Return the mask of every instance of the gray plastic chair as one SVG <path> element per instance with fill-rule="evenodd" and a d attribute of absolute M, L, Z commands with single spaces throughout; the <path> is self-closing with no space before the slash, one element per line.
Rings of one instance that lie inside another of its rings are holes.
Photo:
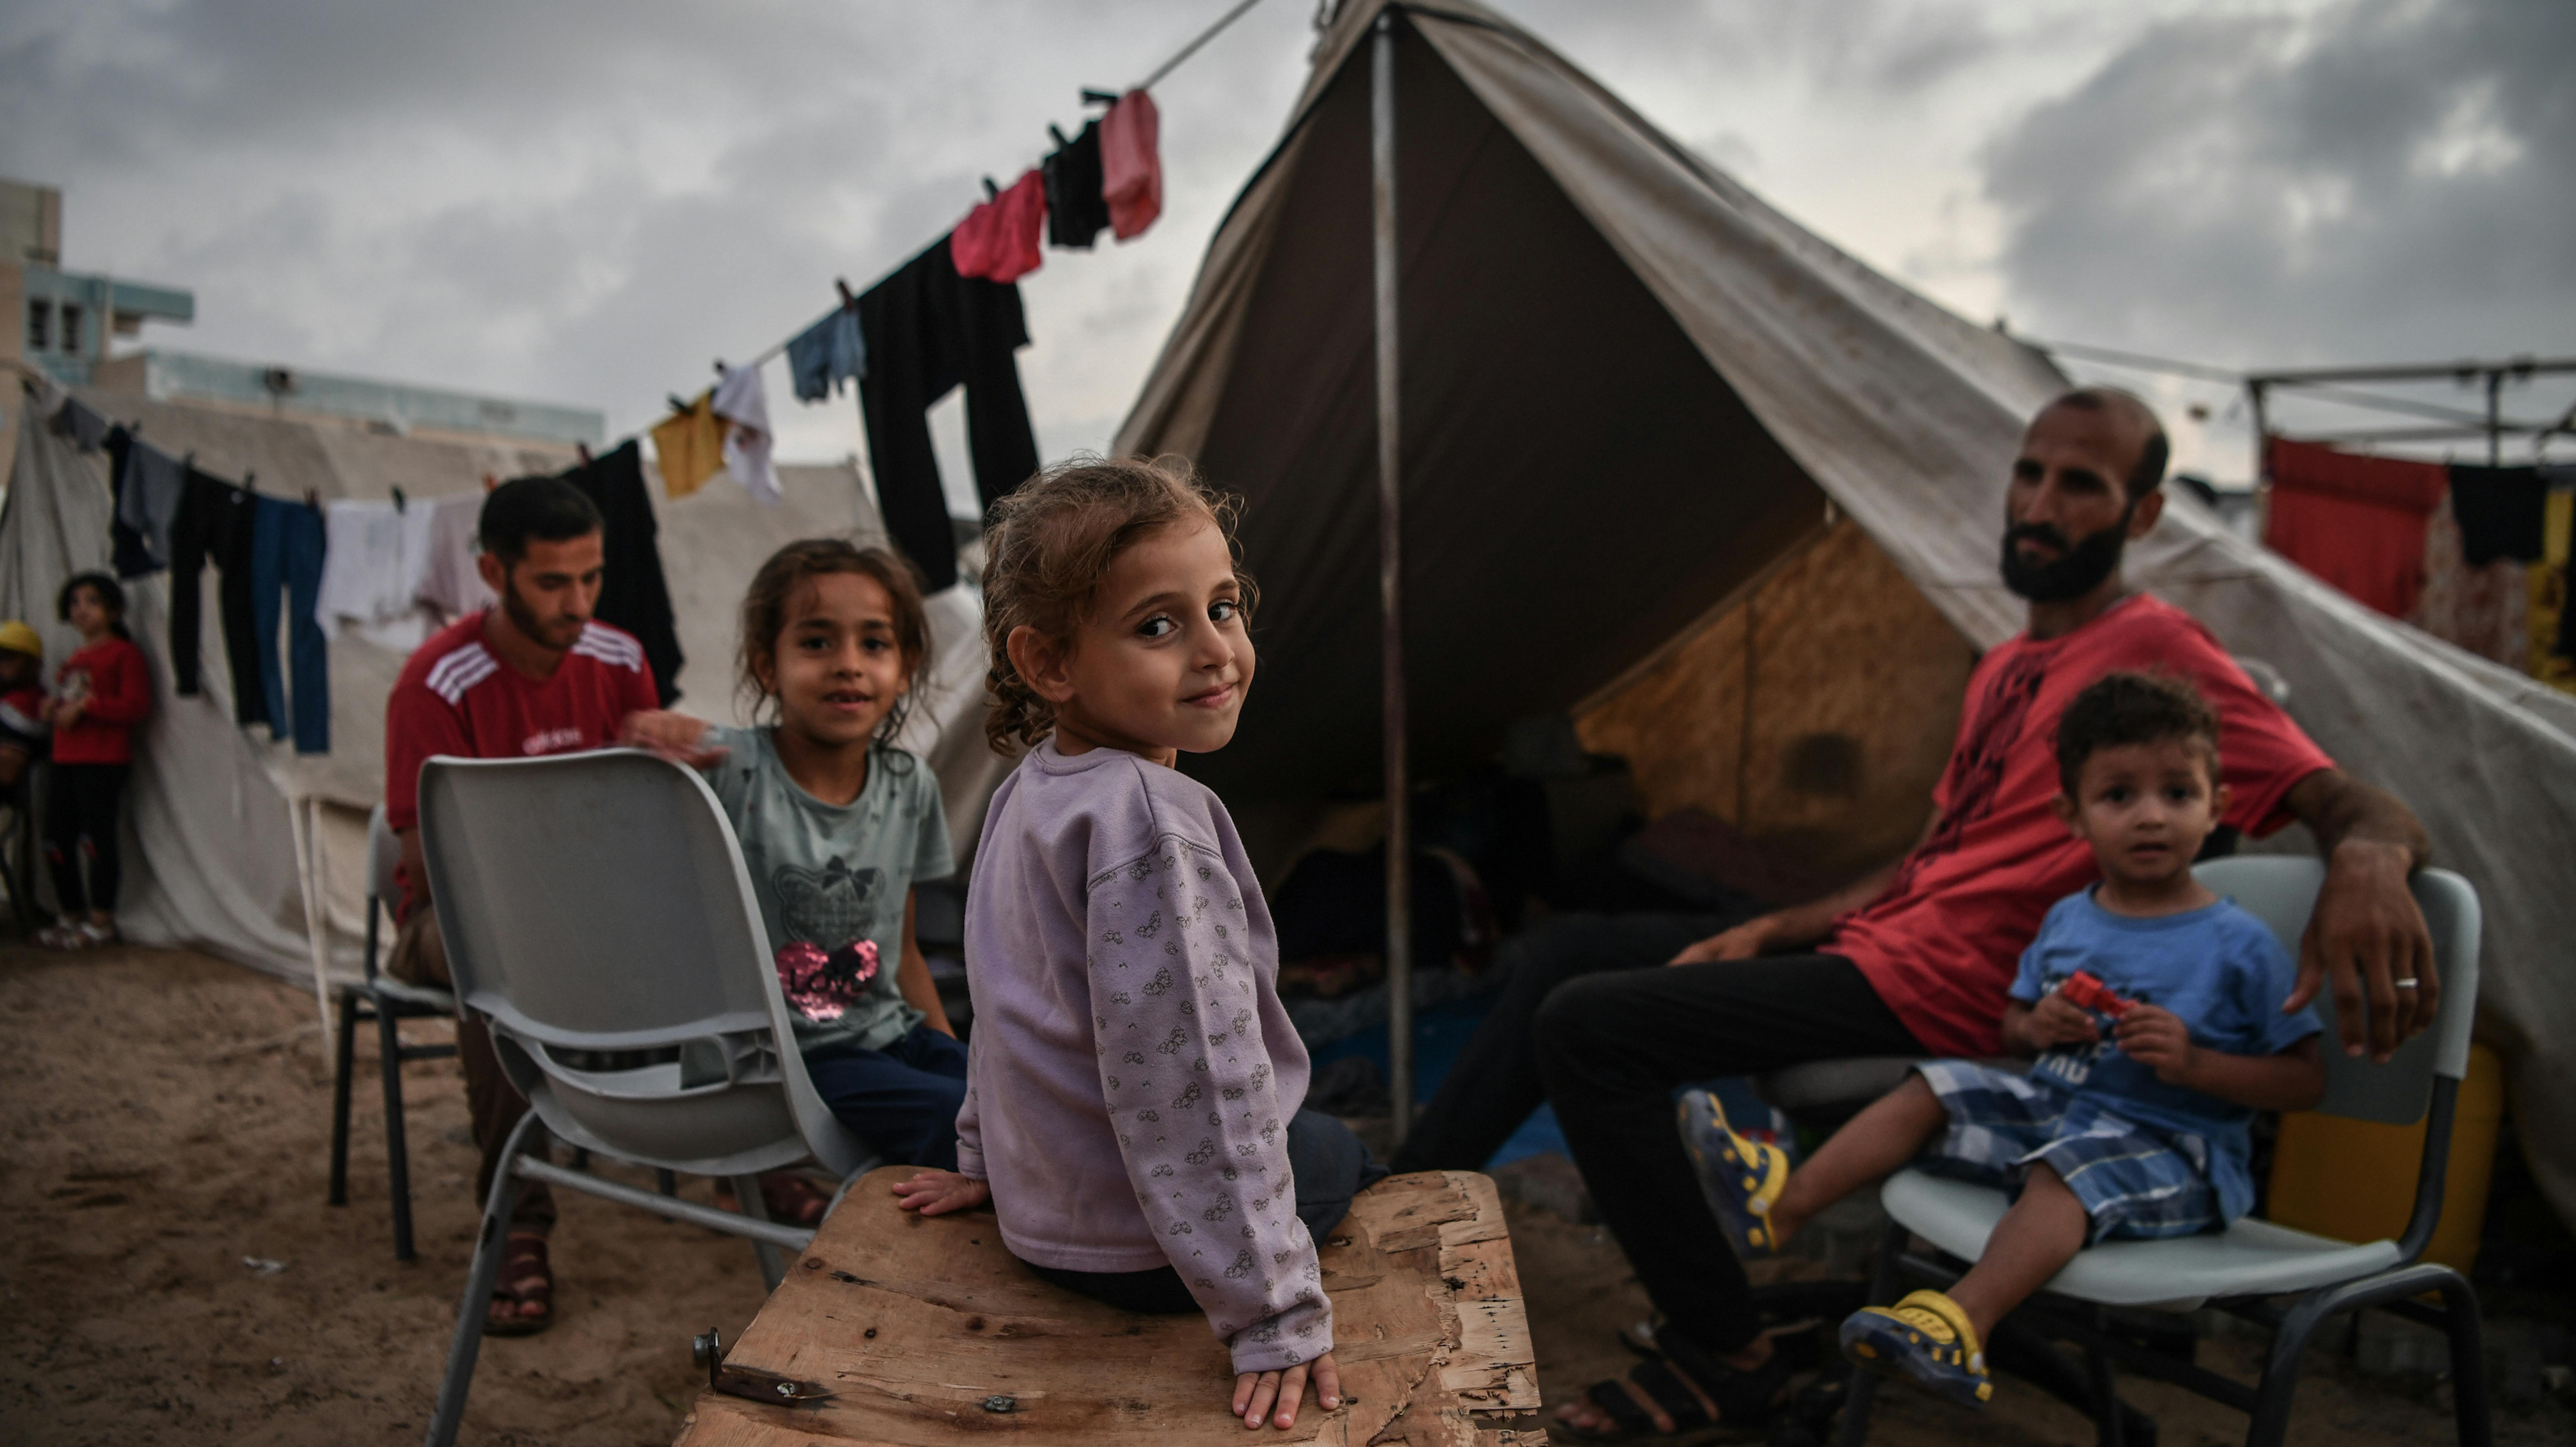
<path fill-rule="evenodd" d="M 390 917 L 399 897 L 400 845 L 379 803 L 369 819 L 368 886 L 362 981 L 341 984 L 337 990 L 337 1029 L 328 1205 L 346 1206 L 354 1037 L 360 1022 L 377 1022 L 395 1253 L 398 1262 L 415 1259 L 400 1066 L 415 1061 L 456 1056 L 454 1043 L 404 1044 L 397 1027 L 401 1019 L 453 1017 L 458 1006 L 450 990 L 411 984 L 378 974 L 381 922 Z"/>
<path fill-rule="evenodd" d="M 713 793 L 695 772 L 640 752 L 622 750 L 519 760 L 430 759 L 420 787 L 424 853 L 450 966 L 464 1008 L 486 1016 L 504 1069 L 533 1107 L 509 1140 L 488 1200 L 428 1443 L 452 1444 L 469 1387 L 511 1213 L 524 1180 L 542 1181 L 754 1240 L 772 1288 L 783 1270 L 778 1250 L 803 1251 L 813 1232 L 766 1220 L 756 1174 L 813 1159 L 845 1182 L 878 1162 L 817 1096 L 800 1059 L 741 851 Z M 591 1152 L 667 1170 L 733 1179 L 740 1216 L 554 1165 L 544 1157 L 548 1134 Z"/>
<path fill-rule="evenodd" d="M 2427 1123 L 2412 1214 L 2401 1238 L 2352 1245 L 2247 1217 L 2218 1233 L 2169 1240 L 2109 1242 L 2086 1249 L 2012 1318 L 2039 1317 L 2046 1330 L 2083 1348 L 2091 1368 L 2100 1441 L 2117 1447 L 2123 1437 L 2114 1402 L 2114 1361 L 2248 1413 L 2250 1447 L 2273 1447 L 2285 1438 L 2302 1355 L 2317 1330 L 2334 1315 L 2376 1305 L 2447 1331 L 2460 1441 L 2478 1447 L 2491 1441 L 2480 1314 L 2474 1291 L 2458 1271 L 2419 1259 L 2440 1217 L 2457 1091 L 2467 1069 L 2477 989 L 2481 910 L 2474 890 L 2456 873 L 2423 869 L 2412 883 L 2433 939 L 2442 995 L 2436 1022 L 2381 1065 L 2348 1056 L 2338 1047 L 2333 993 L 2321 990 L 2314 1009 L 2324 1029 L 2325 1113 L 2394 1124 Z M 1907 1169 L 1888 1179 L 1881 1198 L 1892 1220 L 1870 1299 L 1892 1301 L 1904 1277 L 1948 1285 L 1978 1256 L 2009 1203 L 1998 1190 Z M 2108 1329 L 2110 1307 L 2189 1311 L 2207 1304 L 2274 1331 L 2261 1382 L 2250 1388 L 2165 1352 L 2145 1348 Z M 2263 920 L 2295 957 L 2325 871 L 2314 858 L 2246 857 L 2211 862 L 2196 869 L 2202 882 Z M 1877 1378 L 1856 1370 L 1840 1436 L 1846 1447 L 1864 1442 Z M 1931 1244 L 1933 1256 L 1908 1251 L 1908 1234 Z M 2294 1293 L 2299 1298 L 2284 1311 L 2264 1298 Z M 2413 1299 L 2427 1293 L 2441 1297 L 2439 1309 Z"/>

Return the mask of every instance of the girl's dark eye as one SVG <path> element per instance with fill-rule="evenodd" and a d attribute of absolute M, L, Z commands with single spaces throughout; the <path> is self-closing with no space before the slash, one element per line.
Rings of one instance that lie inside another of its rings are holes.
<path fill-rule="evenodd" d="M 1177 623 L 1166 615 L 1155 615 L 1142 621 L 1137 630 L 1140 636 L 1155 638 L 1166 636 L 1177 629 Z"/>
<path fill-rule="evenodd" d="M 1210 620 L 1222 623 L 1239 616 L 1240 606 L 1238 601 L 1230 599 L 1220 599 L 1210 605 L 1209 614 Z"/>

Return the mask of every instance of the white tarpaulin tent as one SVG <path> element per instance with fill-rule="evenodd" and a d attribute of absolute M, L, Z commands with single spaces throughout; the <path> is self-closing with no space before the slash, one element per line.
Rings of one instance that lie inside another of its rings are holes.
<path fill-rule="evenodd" d="M 203 695 L 175 696 L 168 660 L 168 574 L 129 580 L 130 626 L 154 672 L 155 712 L 138 736 L 120 927 L 138 942 L 188 945 L 275 973 L 310 978 L 313 968 L 291 800 L 315 801 L 328 922 L 322 946 L 335 972 L 355 973 L 363 920 L 364 820 L 382 794 L 384 704 L 404 657 L 348 630 L 331 643 L 332 753 L 301 758 L 262 727 L 235 727 L 210 567 L 204 575 Z M 112 421 L 138 425 L 147 441 L 212 473 L 281 497 L 424 499 L 481 490 L 484 478 L 561 470 L 574 460 L 569 449 L 485 445 L 380 435 L 351 428 L 159 403 L 128 395 L 83 391 L 79 399 Z M 782 467 L 783 504 L 764 507 L 723 477 L 676 503 L 655 493 L 662 559 L 686 658 L 678 707 L 720 722 L 742 721 L 745 704 L 733 686 L 740 601 L 754 569 L 783 542 L 829 534 L 881 542 L 873 508 L 853 467 Z M 0 617 L 24 618 L 45 633 L 49 659 L 65 657 L 75 638 L 53 615 L 55 593 L 67 576 L 108 566 L 110 498 L 106 455 L 83 452 L 45 423 L 51 402 L 29 394 L 0 530 Z M 940 769 L 954 821 L 970 831 L 999 764 L 983 746 L 980 595 L 963 585 L 929 599 L 935 660 L 903 742 Z"/>
<path fill-rule="evenodd" d="M 1578 709 L 1850 519 L 1972 648 L 1991 647 L 2019 628 L 2023 609 L 1996 577 L 2005 471 L 2027 416 L 2065 382 L 2044 357 L 1908 291 L 1817 238 L 1669 139 L 1534 37 L 1472 1 L 1402 6 L 1396 64 L 1407 619 L 1413 749 L 1428 770 L 1490 753 L 1514 718 Z M 1117 442 L 1119 452 L 1181 452 L 1248 500 L 1242 542 L 1263 587 L 1261 694 L 1233 746 L 1192 769 L 1245 804 L 1375 783 L 1378 706 L 1367 32 L 1386 4 L 1355 0 L 1334 18 L 1287 131 L 1216 233 L 1190 299 Z M 2356 605 L 2174 495 L 2160 528 L 2130 553 L 2131 578 L 2198 615 L 2240 656 L 2268 661 L 2289 685 L 2289 710 L 2350 772 L 2398 792 L 2430 827 L 2439 859 L 2474 882 L 2488 911 L 2481 1030 L 2504 1056 L 2528 1161 L 2563 1217 L 2576 1219 L 2576 895 L 2576 702 Z"/>

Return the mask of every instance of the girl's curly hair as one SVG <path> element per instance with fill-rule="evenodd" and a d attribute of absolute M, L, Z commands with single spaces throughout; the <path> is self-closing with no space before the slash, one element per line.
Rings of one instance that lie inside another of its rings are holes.
<path fill-rule="evenodd" d="M 1055 727 L 1055 708 L 1019 674 L 1009 656 L 1008 639 L 1017 628 L 1030 627 L 1051 646 L 1063 647 L 1096 606 L 1101 585 L 1115 559 L 1145 535 L 1174 523 L 1203 518 L 1217 526 L 1234 560 L 1243 616 L 1248 620 L 1256 601 L 1255 583 L 1243 569 L 1234 529 L 1239 501 L 1206 485 L 1185 456 L 1107 458 L 1079 454 L 1042 471 L 992 507 L 986 538 L 984 633 L 988 654 L 986 737 L 997 753 L 1042 741 Z"/>
<path fill-rule="evenodd" d="M 761 566 L 748 587 L 741 610 L 741 635 L 737 661 L 738 689 L 757 711 L 774 714 L 775 699 L 760 683 L 759 668 L 775 670 L 777 642 L 789 623 L 788 611 L 802 588 L 815 578 L 836 573 L 866 576 L 882 586 L 890 601 L 896 643 L 906 678 L 917 682 L 927 670 L 931 648 L 926 612 L 915 570 L 909 562 L 880 547 L 858 545 L 840 538 L 811 538 L 785 544 Z M 920 691 L 912 688 L 899 696 L 874 733 L 877 744 L 890 745 L 907 720 Z"/>

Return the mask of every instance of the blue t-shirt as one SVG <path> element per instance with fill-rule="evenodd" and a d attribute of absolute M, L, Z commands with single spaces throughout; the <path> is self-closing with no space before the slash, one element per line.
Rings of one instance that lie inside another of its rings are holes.
<path fill-rule="evenodd" d="M 2182 914 L 2138 918 L 2115 914 L 2099 906 L 2089 888 L 2056 903 L 2022 958 L 2010 996 L 2029 1005 L 2079 970 L 2090 973 L 2123 998 L 2164 1008 L 2182 1020 L 2197 1046 L 2252 1057 L 2277 1054 L 2321 1030 L 2312 1011 L 2283 1014 L 2280 1008 L 2295 982 L 2295 966 L 2268 927 L 2228 899 Z M 2136 1124 L 2201 1140 L 2208 1146 L 2207 1171 L 2228 1221 L 2250 1209 L 2254 1192 L 2249 1169 L 2251 1109 L 2159 1080 L 2153 1069 L 2123 1053 L 2106 1030 L 2100 1043 L 2045 1052 L 2032 1067 L 2033 1078 L 2046 1079 Z"/>

